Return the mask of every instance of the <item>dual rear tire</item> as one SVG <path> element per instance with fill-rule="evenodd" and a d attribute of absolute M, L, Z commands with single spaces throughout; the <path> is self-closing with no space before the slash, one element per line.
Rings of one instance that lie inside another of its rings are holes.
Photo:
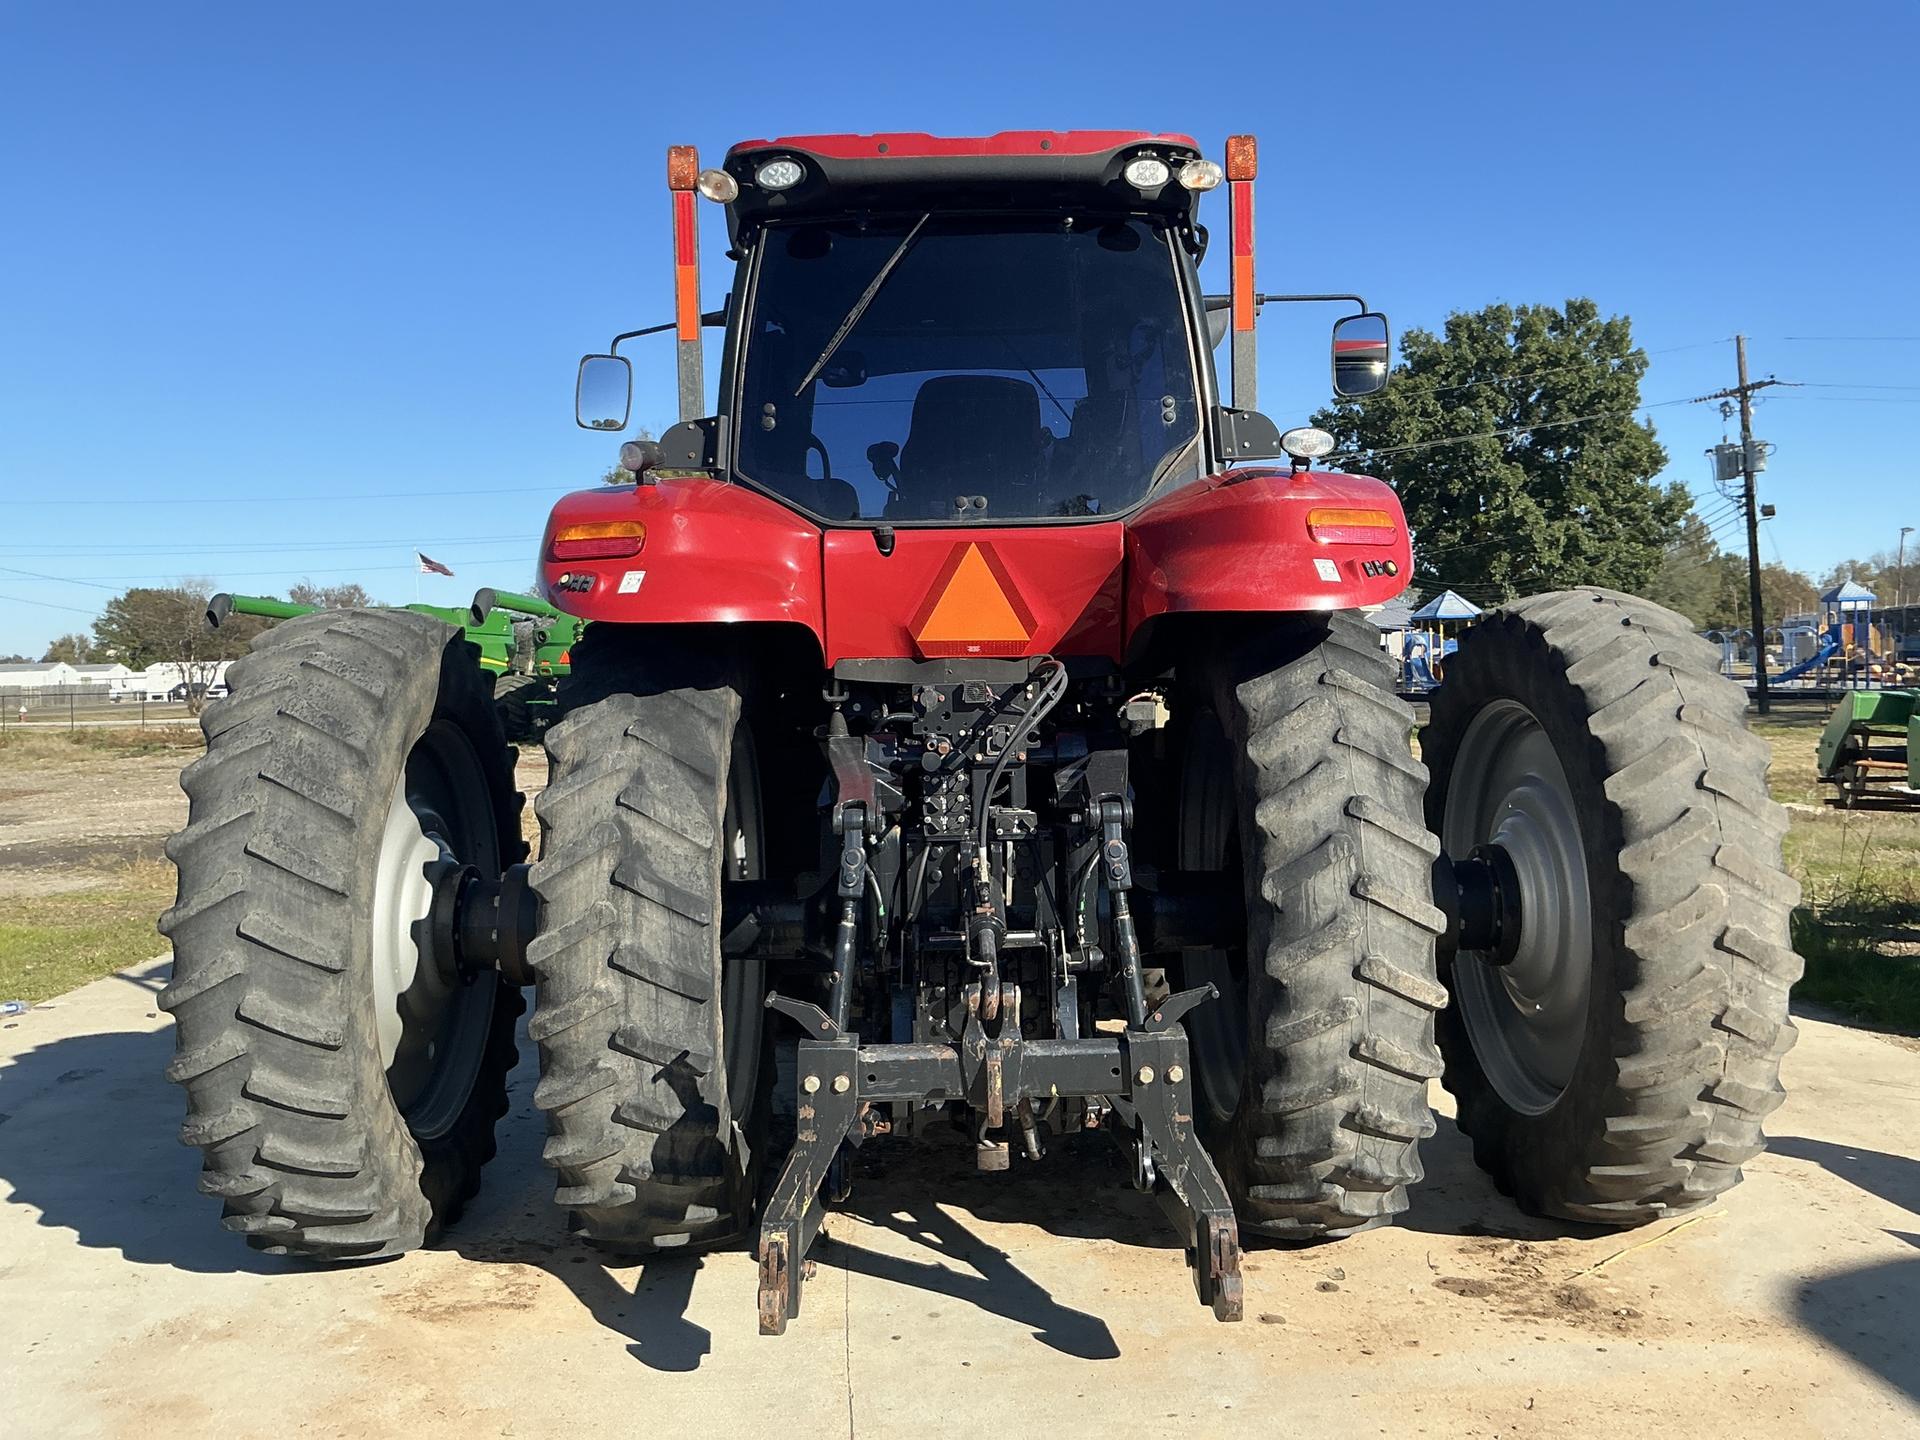
<path fill-rule="evenodd" d="M 541 933 L 529 948 L 537 995 L 528 1033 L 541 1046 L 541 1078 L 534 1099 L 549 1121 L 545 1160 L 557 1171 L 557 1200 L 573 1210 L 586 1236 L 609 1249 L 640 1251 L 707 1246 L 735 1235 L 750 1217 L 756 1155 L 748 1136 L 771 1065 L 764 1055 L 764 962 L 722 955 L 722 901 L 730 884 L 762 878 L 765 848 L 758 767 L 744 708 L 745 680 L 731 662 L 666 639 L 653 640 L 645 656 L 627 653 L 631 638 L 596 629 L 578 647 L 566 718 L 547 733 L 552 780 L 536 804 L 543 850 L 530 879 L 544 906 Z"/>
<path fill-rule="evenodd" d="M 511 763 L 472 647 L 441 621 L 403 611 L 331 611 L 289 620 L 264 635 L 230 673 L 231 692 L 202 715 L 208 750 L 183 773 L 190 823 L 167 843 L 179 877 L 178 900 L 160 922 L 174 949 L 173 973 L 159 1003 L 174 1016 L 176 1053 L 166 1073 L 187 1092 L 183 1140 L 203 1152 L 202 1190 L 222 1200 L 226 1225 L 259 1249 L 333 1261 L 395 1255 L 429 1241 L 477 1191 L 516 1056 L 514 1026 L 524 1007 L 518 989 L 488 973 L 467 984 L 426 941 L 435 867 L 463 863 L 494 877 L 524 856 Z"/>
<path fill-rule="evenodd" d="M 1276 631 L 1194 664 L 1178 755 L 1178 865 L 1243 870 L 1247 937 L 1239 950 L 1185 956 L 1187 984 L 1212 979 L 1245 1003 L 1215 1002 L 1189 1017 L 1203 1121 L 1246 1225 L 1274 1236 L 1339 1236 L 1391 1218 L 1421 1175 L 1417 1144 L 1434 1130 L 1424 1082 L 1442 1073 L 1479 1164 L 1529 1212 L 1584 1222 L 1630 1226 L 1706 1202 L 1739 1181 L 1741 1164 L 1763 1149 L 1762 1120 L 1782 1101 L 1778 1064 L 1794 1039 L 1787 994 L 1801 970 L 1787 928 L 1799 892 L 1780 864 L 1785 815 L 1766 793 L 1767 746 L 1744 729 L 1745 693 L 1717 675 L 1717 655 L 1670 611 L 1612 591 L 1578 590 L 1536 597 L 1486 617 L 1461 640 L 1419 743 L 1427 771 L 1411 755 L 1412 710 L 1394 696 L 1391 672 L 1365 619 L 1336 613 L 1313 629 Z M 1496 844 L 1514 861 L 1521 937 L 1510 958 L 1472 952 L 1435 956 L 1445 917 L 1432 905 L 1426 867 L 1442 845 L 1455 860 Z"/>
<path fill-rule="evenodd" d="M 1178 867 L 1241 872 L 1245 942 L 1178 962 L 1228 993 L 1189 1019 L 1204 1130 L 1248 1227 L 1281 1238 L 1350 1234 L 1404 1211 L 1432 1122 L 1425 1087 L 1442 1069 L 1480 1164 L 1530 1211 L 1628 1225 L 1699 1204 L 1734 1184 L 1779 1099 L 1778 1062 L 1794 1039 L 1786 998 L 1801 965 L 1787 938 L 1797 888 L 1780 870 L 1784 816 L 1766 795 L 1766 747 L 1743 729 L 1744 697 L 1679 617 L 1631 597 L 1589 589 L 1539 597 L 1488 617 L 1462 640 L 1414 759 L 1412 721 L 1367 620 L 1343 613 L 1262 633 L 1182 669 L 1173 824 Z M 205 1155 L 202 1187 L 224 1201 L 227 1224 L 259 1247 L 333 1260 L 395 1254 L 428 1240 L 473 1195 L 505 1102 L 521 995 L 491 974 L 465 985 L 423 943 L 434 866 L 455 861 L 494 875 L 523 856 L 511 759 L 470 647 L 436 620 L 361 610 L 293 619 L 262 637 L 203 720 L 209 753 L 185 772 L 191 820 L 170 845 L 181 893 L 161 926 L 174 942 L 175 1079 L 189 1095 L 184 1138 Z M 568 718 L 548 734 L 553 780 L 540 802 L 542 928 L 531 946 L 549 1164 L 589 1236 L 621 1249 L 714 1244 L 747 1224 L 757 1157 L 747 1138 L 767 1088 L 762 972 L 721 952 L 723 894 L 767 869 L 744 675 L 693 645 L 626 656 L 612 631 L 583 642 Z M 1429 869 L 1442 841 L 1452 856 L 1497 843 L 1513 857 L 1526 933 L 1509 963 L 1466 951 L 1439 966 Z M 672 684 L 617 688 L 648 673 Z"/>

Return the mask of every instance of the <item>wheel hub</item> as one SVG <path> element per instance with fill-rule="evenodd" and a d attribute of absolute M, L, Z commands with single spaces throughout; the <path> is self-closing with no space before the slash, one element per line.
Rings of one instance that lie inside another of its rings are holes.
<path fill-rule="evenodd" d="M 380 835 L 371 918 L 371 981 L 375 1034 L 390 1093 L 412 1132 L 423 1140 L 443 1134 L 463 1112 L 486 1047 L 496 985 L 471 982 L 500 955 L 499 933 L 520 934 L 522 905 L 502 925 L 499 901 L 506 883 L 485 878 L 499 872 L 499 848 L 490 796 L 470 742 L 454 728 L 437 722 L 418 741 L 395 785 Z"/>
<path fill-rule="evenodd" d="M 1463 738 L 1447 799 L 1442 839 L 1447 854 L 1470 857 L 1452 867 L 1456 923 L 1449 936 L 1459 945 L 1451 977 L 1477 1057 L 1494 1087 L 1514 1109 L 1534 1115 L 1552 1108 L 1569 1084 L 1582 1047 L 1592 984 L 1592 911 L 1579 813 L 1553 743 L 1532 713 L 1514 701 L 1503 701 L 1481 710 Z"/>

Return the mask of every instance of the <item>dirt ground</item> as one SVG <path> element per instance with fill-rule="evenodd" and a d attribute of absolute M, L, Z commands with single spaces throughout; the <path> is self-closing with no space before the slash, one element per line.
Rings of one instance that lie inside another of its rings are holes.
<path fill-rule="evenodd" d="M 196 747 L 142 754 L 119 754 L 63 744 L 60 736 L 49 736 L 29 755 L 10 758 L 0 752 L 0 897 L 62 893 L 99 886 L 111 865 L 161 857 L 166 837 L 186 824 L 187 803 L 177 781 L 182 766 L 198 754 Z M 545 757 L 537 746 L 524 749 L 516 777 L 529 802 L 524 821 L 529 844 L 538 840 L 530 805 L 547 778 Z M 198 734 L 181 737 L 182 746 L 197 746 Z"/>
<path fill-rule="evenodd" d="M 101 863 L 160 857 L 165 837 L 185 823 L 186 807 L 176 779 L 186 756 L 178 752 L 117 756 L 49 743 L 44 752 L 0 768 L 0 896 L 60 893 L 96 885 Z"/>

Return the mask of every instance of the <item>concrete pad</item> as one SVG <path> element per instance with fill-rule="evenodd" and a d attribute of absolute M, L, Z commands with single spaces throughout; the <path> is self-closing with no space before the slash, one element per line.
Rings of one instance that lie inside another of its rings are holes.
<path fill-rule="evenodd" d="M 1155 1205 L 1130 1189 L 1116 1149 L 1088 1136 L 1006 1176 L 977 1176 L 961 1146 L 868 1147 L 853 1201 L 831 1220 L 800 1314 L 779 1340 L 755 1334 L 754 1266 L 744 1251 L 611 1269 L 568 1236 L 542 1164 L 531 1058 L 513 1076 L 513 1107 L 481 1201 L 440 1249 L 381 1264 L 322 1270 L 255 1254 L 219 1227 L 217 1203 L 196 1193 L 197 1156 L 175 1140 L 183 1098 L 160 1078 L 172 1041 L 154 1002 L 166 965 L 162 961 L 81 989 L 0 1029 L 0 1430 L 9 1436 L 603 1434 L 827 1436 L 1060 1430 L 1118 1436 L 1278 1434 L 1738 1436 L 1920 1433 L 1920 1051 L 1812 1018 L 1786 1068 L 1791 1100 L 1771 1121 L 1774 1146 L 1735 1192 L 1698 1218 L 1617 1234 L 1530 1221 L 1492 1191 L 1449 1121 L 1425 1150 L 1429 1176 L 1404 1224 L 1336 1244 L 1249 1253 L 1246 1323 L 1223 1327 L 1202 1309 Z"/>

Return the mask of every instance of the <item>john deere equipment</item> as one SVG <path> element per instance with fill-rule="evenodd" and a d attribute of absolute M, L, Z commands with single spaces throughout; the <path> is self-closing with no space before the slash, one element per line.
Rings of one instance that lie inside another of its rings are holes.
<path fill-rule="evenodd" d="M 460 627 L 466 640 L 475 647 L 477 663 L 491 681 L 493 702 L 510 742 L 539 738 L 556 713 L 554 682 L 569 672 L 571 649 L 578 642 L 586 623 L 533 596 L 483 587 L 466 609 L 419 604 L 397 607 Z M 314 613 L 323 607 L 293 603 L 272 598 L 221 593 L 209 599 L 207 622 L 216 627 L 232 613 L 282 620 Z"/>
<path fill-rule="evenodd" d="M 1871 690 L 1846 693 L 1828 720 L 1816 753 L 1820 779 L 1836 787 L 1832 803 L 1852 809 L 1862 798 L 1920 805 L 1920 690 Z"/>
<path fill-rule="evenodd" d="M 680 424 L 622 453 L 633 480 L 560 499 L 540 544 L 542 592 L 590 626 L 563 680 L 536 864 L 524 866 L 506 745 L 457 632 L 420 613 L 348 610 L 288 619 L 231 669 L 232 696 L 207 710 L 208 756 L 189 768 L 168 1006 L 205 1186 L 254 1245 L 323 1259 L 393 1254 L 421 1243 L 473 1193 L 504 1107 L 521 986 L 530 981 L 556 1198 L 600 1244 L 647 1253 L 752 1239 L 762 1331 L 787 1327 L 824 1211 L 853 1185 L 848 1149 L 955 1121 L 982 1171 L 1039 1163 L 1054 1136 L 1096 1128 L 1121 1142 L 1134 1183 L 1159 1197 L 1180 1234 L 1199 1298 L 1225 1321 L 1242 1316 L 1241 1231 L 1292 1239 L 1351 1235 L 1403 1212 L 1434 1126 L 1426 1085 L 1443 1071 L 1480 1162 L 1527 1209 L 1576 1221 L 1633 1225 L 1702 1204 L 1737 1181 L 1777 1103 L 1795 958 L 1766 746 L 1743 728 L 1745 697 L 1681 616 L 1609 590 L 1559 591 L 1493 611 L 1460 642 L 1415 759 L 1412 716 L 1363 607 L 1396 596 L 1411 571 L 1401 500 L 1378 479 L 1313 468 L 1332 436 L 1277 426 L 1254 409 L 1254 318 L 1264 297 L 1253 288 L 1253 138 L 1231 138 L 1220 164 L 1178 134 L 1022 131 L 969 140 L 903 133 L 753 140 L 704 171 L 689 147 L 670 151 Z M 695 226 L 701 196 L 724 207 L 733 269 L 717 405 L 706 402 Z M 1333 392 L 1370 394 L 1388 379 L 1387 322 L 1362 306 L 1332 328 Z M 575 391 L 582 426 L 618 432 L 629 416 L 628 362 L 614 353 L 586 358 Z M 1203 197 L 1225 187 L 1231 291 L 1202 292 Z M 1214 377 L 1216 344 L 1233 356 L 1231 404 Z"/>

